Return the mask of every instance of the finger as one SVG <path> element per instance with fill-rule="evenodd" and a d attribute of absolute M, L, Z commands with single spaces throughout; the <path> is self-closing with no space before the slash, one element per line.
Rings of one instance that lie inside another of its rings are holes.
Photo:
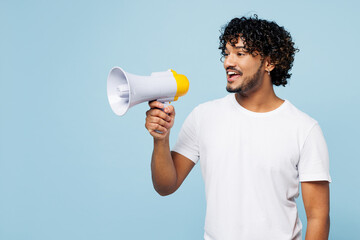
<path fill-rule="evenodd" d="M 153 123 L 158 124 L 166 128 L 167 128 L 171 127 L 169 126 L 169 122 L 166 121 L 160 118 L 156 117 L 149 116 L 146 120 L 148 123 Z"/>
<path fill-rule="evenodd" d="M 148 128 L 147 128 L 150 133 L 152 133 L 152 131 L 156 131 L 157 130 L 163 133 L 166 133 L 168 130 L 164 127 L 161 126 L 157 124 L 152 123 L 148 123 Z"/>
<path fill-rule="evenodd" d="M 157 113 L 158 109 L 152 109 L 154 108 L 150 109 L 147 111 L 146 110 L 146 114 L 147 118 L 149 116 L 158 116 L 158 112 L 159 113 L 158 111 Z M 160 110 L 161 112 L 163 111 L 161 110 Z"/>
<path fill-rule="evenodd" d="M 171 121 L 171 117 L 161 110 L 157 109 L 151 109 L 147 114 L 148 118 L 149 116 L 158 117 L 164 119 L 166 121 Z"/>
<path fill-rule="evenodd" d="M 153 101 L 149 101 L 149 106 L 152 108 L 160 108 L 160 109 L 164 107 L 164 105 L 160 102 L 155 100 Z"/>
<path fill-rule="evenodd" d="M 167 133 L 161 133 L 154 131 L 149 131 L 150 135 L 154 137 L 154 138 L 158 138 L 159 139 L 164 138 L 164 135 Z"/>
<path fill-rule="evenodd" d="M 173 106 L 171 105 L 167 106 L 164 110 L 166 114 L 167 113 L 170 117 L 174 117 L 175 115 L 175 110 Z"/>

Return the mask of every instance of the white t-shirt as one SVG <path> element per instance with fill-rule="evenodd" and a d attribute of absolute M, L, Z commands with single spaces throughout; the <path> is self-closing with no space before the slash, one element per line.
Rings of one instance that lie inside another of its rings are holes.
<path fill-rule="evenodd" d="M 206 214 L 204 239 L 209 240 L 240 240 L 264 239 L 279 240 L 301 239 L 302 224 L 299 218 L 295 200 L 299 195 L 299 181 L 316 181 L 323 180 L 331 182 L 329 171 L 329 160 L 327 147 L 321 129 L 316 121 L 298 109 L 287 100 L 279 107 L 272 111 L 264 113 L 255 113 L 244 108 L 235 100 L 235 94 L 230 94 L 223 98 L 208 102 L 200 105 L 194 109 L 184 122 L 173 150 L 181 154 L 196 163 L 200 160 L 201 169 L 204 180 L 207 205 Z"/>

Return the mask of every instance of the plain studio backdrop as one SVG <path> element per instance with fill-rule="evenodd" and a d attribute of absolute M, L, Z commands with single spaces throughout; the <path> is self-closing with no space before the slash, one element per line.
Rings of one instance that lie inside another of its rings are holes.
<path fill-rule="evenodd" d="M 150 164 L 153 140 L 144 127 L 148 105 L 144 103 L 131 108 L 125 116 L 119 117 L 112 112 L 106 96 L 106 78 L 112 66 L 119 66 L 128 72 L 140 75 L 146 75 L 171 68 L 189 78 L 190 86 L 188 94 L 173 103 L 177 112 L 175 124 L 171 132 L 171 147 L 174 144 L 183 121 L 195 106 L 206 101 L 226 96 L 226 79 L 218 48 L 219 29 L 232 18 L 257 14 L 262 18 L 275 21 L 289 31 L 300 51 L 296 55 L 289 86 L 275 88 L 281 98 L 287 99 L 318 121 L 324 133 L 330 153 L 331 193 L 331 222 L 330 239 L 357 239 L 360 224 L 359 189 L 359 102 L 359 47 L 360 37 L 358 28 L 360 7 L 358 1 L 113 1 L 30 1 L 0 0 L 0 240 L 51 240 L 144 239 L 165 240 L 202 239 L 205 213 L 204 187 L 199 166 L 195 167 L 178 191 L 168 197 L 161 197 L 154 191 L 151 180 Z M 297 200 L 301 220 L 306 228 L 306 216 L 300 196 Z"/>

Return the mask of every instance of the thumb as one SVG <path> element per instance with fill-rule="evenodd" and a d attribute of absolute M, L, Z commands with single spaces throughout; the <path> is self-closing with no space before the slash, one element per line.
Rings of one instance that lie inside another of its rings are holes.
<path fill-rule="evenodd" d="M 174 117 L 175 115 L 175 110 L 173 106 L 171 105 L 167 106 L 164 110 L 166 114 L 167 113 L 170 117 Z"/>

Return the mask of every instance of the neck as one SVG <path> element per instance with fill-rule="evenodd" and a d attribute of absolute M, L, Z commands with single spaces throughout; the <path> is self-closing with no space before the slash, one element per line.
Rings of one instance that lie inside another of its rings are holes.
<path fill-rule="evenodd" d="M 236 93 L 235 96 L 238 103 L 243 107 L 251 111 L 256 112 L 266 112 L 274 110 L 280 106 L 280 105 L 285 101 L 276 96 L 276 95 L 273 88 L 273 85 L 270 78 L 268 79 L 264 79 L 263 84 L 258 88 L 252 92 L 243 94 L 244 93 Z"/>

